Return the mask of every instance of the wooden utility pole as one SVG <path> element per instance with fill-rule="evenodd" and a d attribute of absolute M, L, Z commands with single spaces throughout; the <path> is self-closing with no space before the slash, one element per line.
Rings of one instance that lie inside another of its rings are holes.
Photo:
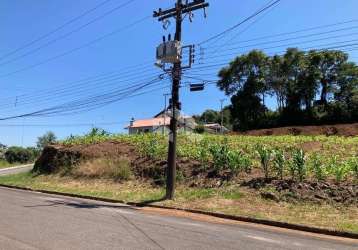
<path fill-rule="evenodd" d="M 221 118 L 220 131 L 222 135 L 224 131 L 223 130 L 223 102 L 226 100 L 224 99 L 220 99 L 221 107 Z"/>
<path fill-rule="evenodd" d="M 163 117 L 164 123 L 162 132 L 163 136 L 165 133 L 166 123 L 167 107 L 166 103 L 167 105 L 167 96 L 171 94 L 165 93 L 164 95 L 163 93 L 164 99 L 164 110 Z"/>
<path fill-rule="evenodd" d="M 167 162 L 167 170 L 166 193 L 166 199 L 173 199 L 175 190 L 176 170 L 176 155 L 177 127 L 178 121 L 177 116 L 180 109 L 179 94 L 179 90 L 181 78 L 182 69 L 181 59 L 174 63 L 171 71 L 172 75 L 172 91 L 171 95 L 172 105 L 172 111 L 170 125 L 169 142 Z M 182 0 L 177 0 L 176 3 L 175 8 L 173 8 L 166 10 L 159 9 L 158 11 L 154 11 L 153 17 L 158 18 L 159 21 L 164 21 L 170 18 L 174 17 L 176 20 L 176 24 L 175 41 L 181 42 L 182 32 L 182 28 L 183 14 L 188 13 L 190 17 L 194 10 L 202 9 L 210 5 L 204 1 L 206 0 L 195 0 L 189 3 L 186 0 L 186 4 L 182 4 Z"/>

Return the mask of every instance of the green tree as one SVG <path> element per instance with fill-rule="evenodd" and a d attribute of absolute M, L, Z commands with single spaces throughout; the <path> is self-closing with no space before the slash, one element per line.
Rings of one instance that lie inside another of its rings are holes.
<path fill-rule="evenodd" d="M 313 50 L 308 53 L 309 58 L 311 66 L 316 68 L 316 72 L 318 75 L 318 79 L 320 83 L 321 87 L 320 99 L 320 103 L 327 106 L 328 100 L 328 95 L 333 92 L 334 85 L 337 81 L 337 77 L 341 68 L 342 64 L 346 63 L 348 59 L 348 55 L 341 51 L 334 51 L 330 50 L 318 51 Z"/>
<path fill-rule="evenodd" d="M 41 150 L 48 145 L 51 144 L 55 143 L 57 140 L 57 138 L 53 132 L 49 131 L 42 136 L 38 137 L 37 144 L 36 144 L 38 149 Z"/>
<path fill-rule="evenodd" d="M 248 129 L 257 124 L 256 120 L 264 118 L 266 108 L 263 103 L 265 94 L 268 88 L 267 89 L 266 79 L 269 67 L 268 66 L 268 58 L 262 51 L 253 50 L 248 54 L 237 57 L 229 66 L 221 70 L 218 75 L 220 79 L 216 85 L 227 94 L 232 96 L 231 100 L 232 104 L 231 108 L 231 112 L 234 129 L 241 129 L 243 130 Z"/>
<path fill-rule="evenodd" d="M 353 63 L 343 63 L 340 68 L 337 75 L 337 80 L 334 92 L 335 105 L 340 107 L 341 111 L 347 119 L 347 121 L 358 121 L 358 67 Z"/>

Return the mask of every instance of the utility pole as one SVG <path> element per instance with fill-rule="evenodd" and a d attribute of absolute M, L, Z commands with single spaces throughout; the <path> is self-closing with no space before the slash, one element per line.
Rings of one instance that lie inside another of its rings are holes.
<path fill-rule="evenodd" d="M 163 94 L 164 96 L 164 113 L 163 115 L 164 123 L 162 131 L 163 136 L 165 134 L 166 120 L 166 115 L 167 105 L 166 107 L 167 101 L 167 96 L 171 95 L 168 93 Z"/>
<path fill-rule="evenodd" d="M 223 134 L 223 102 L 226 100 L 224 99 L 220 99 L 221 107 L 221 125 L 220 123 L 221 127 L 220 125 L 221 134 Z"/>
<path fill-rule="evenodd" d="M 182 69 L 181 54 L 180 54 L 177 61 L 173 61 L 173 66 L 171 70 L 172 78 L 172 91 L 171 96 L 172 104 L 171 102 L 172 111 L 170 124 L 169 143 L 168 151 L 167 164 L 166 199 L 173 199 L 175 190 L 176 170 L 176 156 L 177 126 L 178 122 L 177 117 L 177 113 L 180 109 L 179 94 L 179 90 L 181 78 Z M 182 32 L 182 28 L 183 14 L 189 13 L 188 14 L 191 20 L 192 16 L 192 11 L 200 9 L 204 9 L 210 5 L 204 1 L 206 0 L 195 0 L 191 2 L 186 1 L 186 4 L 182 4 L 182 0 L 177 0 L 176 3 L 175 8 L 173 8 L 166 10 L 159 9 L 158 11 L 154 11 L 153 17 L 158 18 L 159 21 L 167 21 L 167 19 L 174 17 L 176 20 L 176 30 L 174 39 L 177 43 L 181 44 Z"/>

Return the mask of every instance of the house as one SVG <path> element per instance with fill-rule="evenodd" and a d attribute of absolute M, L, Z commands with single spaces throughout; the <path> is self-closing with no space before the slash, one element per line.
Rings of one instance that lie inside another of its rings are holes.
<path fill-rule="evenodd" d="M 158 132 L 159 133 L 168 133 L 169 129 L 170 119 L 169 117 L 155 117 L 155 118 L 136 120 L 132 119 L 129 126 L 127 127 L 128 131 L 129 134 L 148 133 Z"/>
<path fill-rule="evenodd" d="M 136 120 L 132 118 L 130 124 L 127 128 L 129 134 L 146 133 L 159 133 L 168 134 L 170 130 L 169 129 L 171 113 L 170 107 L 164 110 L 157 114 L 152 118 L 146 119 Z M 193 117 L 185 115 L 181 113 L 178 116 L 178 131 L 185 132 L 193 132 L 197 125 Z"/>

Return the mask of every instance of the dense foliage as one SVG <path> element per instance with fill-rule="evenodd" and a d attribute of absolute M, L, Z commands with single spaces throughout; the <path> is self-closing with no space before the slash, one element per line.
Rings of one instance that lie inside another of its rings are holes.
<path fill-rule="evenodd" d="M 231 97 L 230 111 L 234 130 L 242 130 L 293 125 L 308 125 L 328 123 L 354 122 L 358 121 L 358 68 L 356 64 L 348 61 L 348 55 L 341 51 L 314 51 L 305 52 L 291 47 L 282 55 L 267 56 L 263 51 L 254 50 L 247 54 L 239 56 L 219 72 L 218 87 Z M 265 99 L 270 96 L 276 99 L 277 110 L 271 111 L 266 107 Z"/>
<path fill-rule="evenodd" d="M 39 152 L 37 149 L 29 147 L 27 148 L 12 146 L 14 147 L 9 147 L 5 153 L 5 159 L 10 163 L 28 163 L 34 161 L 37 157 L 39 153 Z"/>
<path fill-rule="evenodd" d="M 200 115 L 197 115 L 193 117 L 196 121 L 197 123 L 201 124 L 212 123 L 216 123 L 221 124 L 221 112 L 210 109 L 206 110 Z M 229 107 L 225 107 L 224 109 L 223 107 L 223 125 L 227 128 L 231 129 L 231 116 L 230 109 Z"/>

